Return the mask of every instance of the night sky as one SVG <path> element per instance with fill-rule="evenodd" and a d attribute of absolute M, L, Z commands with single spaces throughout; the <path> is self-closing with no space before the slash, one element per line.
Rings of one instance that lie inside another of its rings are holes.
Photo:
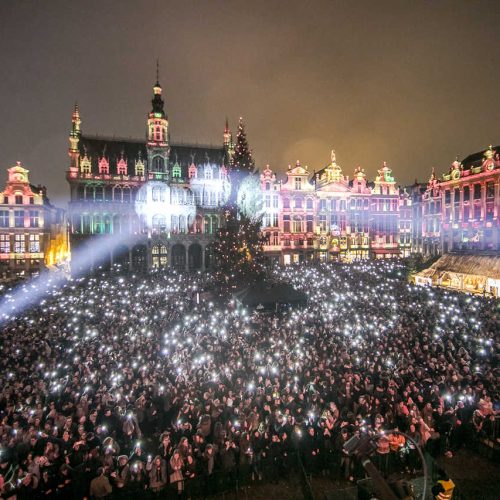
<path fill-rule="evenodd" d="M 160 59 L 160 73 L 173 141 L 221 144 L 225 116 L 235 131 L 238 116 L 244 116 L 248 138 L 259 167 L 269 163 L 273 169 L 282 172 L 298 159 L 312 170 L 324 167 L 335 147 L 339 164 L 350 177 L 356 165 L 363 166 L 371 180 L 384 159 L 391 166 L 399 184 L 413 183 L 414 179 L 427 180 L 432 166 L 441 174 L 453 160 L 500 142 L 500 121 L 497 116 L 500 91 L 500 2 L 349 1 L 165 1 L 5 1 L 0 1 L 0 177 L 2 186 L 6 169 L 20 159 L 31 172 L 31 182 L 46 184 L 52 201 L 63 205 L 69 196 L 66 181 L 68 137 L 73 102 L 79 101 L 83 133 L 143 137 L 155 77 L 156 59 Z"/>

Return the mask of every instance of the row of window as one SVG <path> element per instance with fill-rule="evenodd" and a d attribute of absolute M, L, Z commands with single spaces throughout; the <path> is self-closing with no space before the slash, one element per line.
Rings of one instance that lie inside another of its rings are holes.
<path fill-rule="evenodd" d="M 8 254 L 12 252 L 17 253 L 40 253 L 40 235 L 36 234 L 31 234 L 27 235 L 23 234 L 16 234 L 12 236 L 7 234 L 0 234 L 0 254 Z"/>
<path fill-rule="evenodd" d="M 24 195 L 15 195 L 14 197 L 10 197 L 6 195 L 4 195 L 3 200 L 3 204 L 12 204 L 12 198 L 14 202 L 14 204 L 18 205 L 31 204 L 31 205 L 35 204 L 35 201 L 33 196 L 27 197 L 22 196 Z"/>
<path fill-rule="evenodd" d="M 80 170 L 82 174 L 91 174 L 92 169 L 90 160 L 87 158 L 83 158 L 80 162 Z M 99 161 L 98 166 L 99 174 L 109 174 L 109 163 L 104 157 Z M 120 160 L 117 164 L 117 175 L 128 175 L 128 170 L 126 162 L 124 160 Z M 144 164 L 141 162 L 137 162 L 135 166 L 135 176 L 144 176 L 145 168 Z"/>
<path fill-rule="evenodd" d="M 346 248 L 349 241 L 350 245 L 367 246 L 371 243 L 367 236 L 352 235 L 348 237 L 346 236 L 331 240 L 331 245 L 337 247 Z M 300 247 L 305 245 L 310 247 L 314 246 L 314 238 L 292 240 L 286 236 L 283 240 L 283 247 L 289 247 L 291 246 Z M 278 233 L 265 233 L 265 244 L 268 245 L 278 246 L 281 244 Z M 376 239 L 377 243 L 397 243 L 396 238 L 390 234 L 385 236 L 378 236 Z M 400 238 L 399 243 L 403 245 L 411 243 L 411 236 L 407 235 Z M 329 243 L 328 238 L 322 237 L 318 241 L 321 246 L 327 246 Z"/>
<path fill-rule="evenodd" d="M 127 187 L 122 188 L 118 187 L 94 186 L 93 187 L 79 186 L 77 189 L 77 200 L 81 201 L 102 202 L 108 202 L 129 203 L 134 201 L 136 196 L 136 192 Z M 180 191 L 173 189 L 171 193 L 169 202 L 175 204 L 185 204 L 193 201 L 200 206 L 217 206 L 221 205 L 225 202 L 226 194 L 220 191 L 217 192 L 204 190 L 203 192 L 198 190 L 194 191 L 194 198 L 185 190 Z M 153 202 L 162 202 L 166 201 L 167 195 L 167 190 L 159 187 L 153 187 L 151 194 Z"/>
<path fill-rule="evenodd" d="M 348 200 L 342 199 L 334 199 L 328 200 L 324 199 L 320 199 L 318 203 L 318 211 L 334 211 L 359 210 L 370 210 L 370 202 L 369 198 L 353 198 Z M 372 210 L 381 211 L 398 211 L 399 199 L 377 199 L 371 203 Z M 300 209 L 304 208 L 304 201 L 300 196 L 293 198 L 293 208 Z M 314 203 L 312 198 L 306 198 L 305 203 L 305 208 L 313 211 Z M 283 197 L 283 209 L 291 209 L 291 200 L 287 197 Z M 265 198 L 266 207 L 270 207 L 270 198 L 267 194 Z M 278 207 L 278 196 L 273 206 Z"/>
<path fill-rule="evenodd" d="M 140 221 L 135 216 L 131 217 L 116 215 L 114 216 L 97 214 L 93 215 L 87 214 L 73 217 L 73 232 L 81 234 L 110 234 L 131 233 L 131 223 L 135 225 L 139 224 L 142 229 L 141 232 L 145 231 L 147 227 L 147 220 L 143 216 Z M 164 215 L 159 214 L 152 216 L 151 225 L 152 233 L 163 233 L 167 232 L 178 233 L 196 233 L 215 234 L 219 227 L 219 219 L 216 215 L 200 217 L 189 217 L 173 215 L 167 219 Z"/>
<path fill-rule="evenodd" d="M 486 182 L 486 198 L 490 199 L 495 197 L 495 186 L 493 181 Z M 482 191 L 482 184 L 473 184 L 473 199 L 476 200 L 481 199 Z M 467 186 L 463 186 L 463 201 L 469 201 L 471 193 L 470 190 L 470 186 L 465 185 Z M 453 191 L 454 199 L 454 203 L 460 203 L 460 193 L 461 189 L 457 186 Z M 451 190 L 445 190 L 445 204 L 451 204 Z"/>
<path fill-rule="evenodd" d="M 0 210 L 0 228 L 14 227 L 19 228 L 26 227 L 26 222 L 28 222 L 30 227 L 34 228 L 38 228 L 40 224 L 39 210 L 31 210 L 27 211 L 23 210 L 14 210 L 12 219 L 9 210 Z"/>
<path fill-rule="evenodd" d="M 102 201 L 130 203 L 135 196 L 135 192 L 132 192 L 130 188 L 126 187 L 122 188 L 118 187 L 114 188 L 102 186 L 78 186 L 77 191 L 77 199 L 80 200 L 102 202 Z"/>
<path fill-rule="evenodd" d="M 203 179 L 208 180 L 224 178 L 224 173 L 222 169 L 214 168 L 210 165 L 197 167 L 190 167 L 188 172 L 189 178 Z M 158 155 L 153 157 L 151 164 L 151 171 L 156 172 L 166 172 L 166 161 L 164 157 Z M 109 175 L 110 169 L 109 161 L 103 157 L 98 162 L 98 170 L 99 174 L 104 174 Z M 80 162 L 80 171 L 84 174 L 91 174 L 92 167 L 91 162 L 88 158 L 84 157 Z M 128 175 L 128 170 L 127 163 L 123 158 L 117 162 L 116 169 L 118 175 Z M 180 165 L 176 163 L 172 166 L 172 178 L 182 178 L 182 169 Z M 144 176 L 145 166 L 143 162 L 136 162 L 134 171 L 136 176 Z"/>
<path fill-rule="evenodd" d="M 463 206 L 463 217 L 464 218 L 460 219 L 460 210 L 457 208 L 452 211 L 451 208 L 445 208 L 445 221 L 452 221 L 457 222 L 460 220 L 466 221 L 473 220 L 479 221 L 482 217 L 482 206 L 476 206 L 472 207 L 468 206 Z M 493 203 L 486 205 L 486 208 L 484 216 L 485 220 L 490 220 L 490 221 L 494 219 L 494 207 Z"/>

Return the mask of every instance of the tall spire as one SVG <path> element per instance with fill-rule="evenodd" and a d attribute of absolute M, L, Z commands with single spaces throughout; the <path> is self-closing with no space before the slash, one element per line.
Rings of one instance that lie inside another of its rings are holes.
<path fill-rule="evenodd" d="M 167 116 L 164 110 L 164 101 L 162 97 L 162 89 L 159 80 L 159 61 L 157 58 L 156 65 L 156 82 L 153 88 L 152 109 L 149 113 L 147 123 L 147 136 L 148 140 L 147 149 L 148 154 L 147 167 L 149 172 L 154 172 L 156 180 L 167 180 L 169 172 L 168 164 L 170 151 L 169 144 L 169 125 Z"/>
<path fill-rule="evenodd" d="M 80 129 L 81 121 L 79 111 L 78 103 L 76 101 L 75 103 L 74 110 L 72 116 L 72 135 L 79 135 L 81 131 Z"/>
<path fill-rule="evenodd" d="M 226 115 L 224 132 L 223 136 L 224 140 L 224 165 L 228 167 L 231 163 L 234 152 L 234 146 L 232 134 L 229 125 L 227 116 Z"/>
<path fill-rule="evenodd" d="M 162 88 L 159 82 L 159 61 L 157 58 L 156 73 L 156 82 L 153 88 L 153 93 L 154 93 L 152 101 L 152 112 L 155 116 L 164 118 L 166 115 L 164 111 L 164 102 L 162 96 Z"/>
<path fill-rule="evenodd" d="M 76 102 L 74 108 L 72 115 L 72 127 L 69 136 L 69 140 L 70 146 L 68 152 L 70 159 L 70 170 L 76 173 L 78 172 L 79 158 L 79 142 L 81 135 L 81 127 L 80 129 L 81 122 L 78 105 Z"/>

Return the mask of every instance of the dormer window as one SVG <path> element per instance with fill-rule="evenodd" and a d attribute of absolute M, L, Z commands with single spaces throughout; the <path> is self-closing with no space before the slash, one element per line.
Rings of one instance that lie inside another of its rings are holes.
<path fill-rule="evenodd" d="M 175 178 L 180 178 L 181 176 L 181 168 L 179 164 L 175 164 L 172 169 L 172 177 Z"/>
<path fill-rule="evenodd" d="M 144 163 L 140 160 L 135 163 L 135 175 L 138 176 L 144 176 Z"/>
<path fill-rule="evenodd" d="M 127 175 L 127 163 L 123 157 L 118 161 L 117 166 L 117 174 L 120 175 Z"/>
<path fill-rule="evenodd" d="M 23 196 L 21 195 L 16 195 L 15 198 L 15 204 L 21 204 L 19 205 L 23 204 Z"/>
<path fill-rule="evenodd" d="M 295 190 L 301 190 L 302 186 L 302 178 L 298 177 L 295 177 Z"/>
<path fill-rule="evenodd" d="M 153 159 L 153 171 L 158 172 L 163 172 L 164 170 L 164 160 L 163 158 L 159 156 L 155 156 Z"/>
<path fill-rule="evenodd" d="M 102 174 L 109 174 L 109 163 L 107 159 L 103 157 L 99 160 L 99 173 Z"/>
<path fill-rule="evenodd" d="M 80 161 L 80 169 L 82 174 L 90 174 L 91 172 L 91 163 L 88 157 L 85 155 Z"/>
<path fill-rule="evenodd" d="M 189 167 L 188 171 L 188 175 L 190 179 L 198 177 L 197 176 L 197 169 L 195 165 L 193 164 L 192 163 Z"/>

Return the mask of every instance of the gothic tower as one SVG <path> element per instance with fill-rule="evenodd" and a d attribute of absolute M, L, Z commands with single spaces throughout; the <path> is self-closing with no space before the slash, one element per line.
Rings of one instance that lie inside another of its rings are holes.
<path fill-rule="evenodd" d="M 70 159 L 70 171 L 77 173 L 79 168 L 79 143 L 81 135 L 81 128 L 80 130 L 81 121 L 79 113 L 79 109 L 76 103 L 72 116 L 72 129 L 69 136 L 69 140 L 70 146 L 68 152 Z"/>
<path fill-rule="evenodd" d="M 153 88 L 152 109 L 148 116 L 147 125 L 147 143 L 148 169 L 149 177 L 158 180 L 168 180 L 169 176 L 169 169 L 168 165 L 170 148 L 169 143 L 169 137 L 168 118 L 164 110 L 164 102 L 162 96 L 162 89 L 159 82 L 158 67 L 157 68 L 157 81 Z"/>

